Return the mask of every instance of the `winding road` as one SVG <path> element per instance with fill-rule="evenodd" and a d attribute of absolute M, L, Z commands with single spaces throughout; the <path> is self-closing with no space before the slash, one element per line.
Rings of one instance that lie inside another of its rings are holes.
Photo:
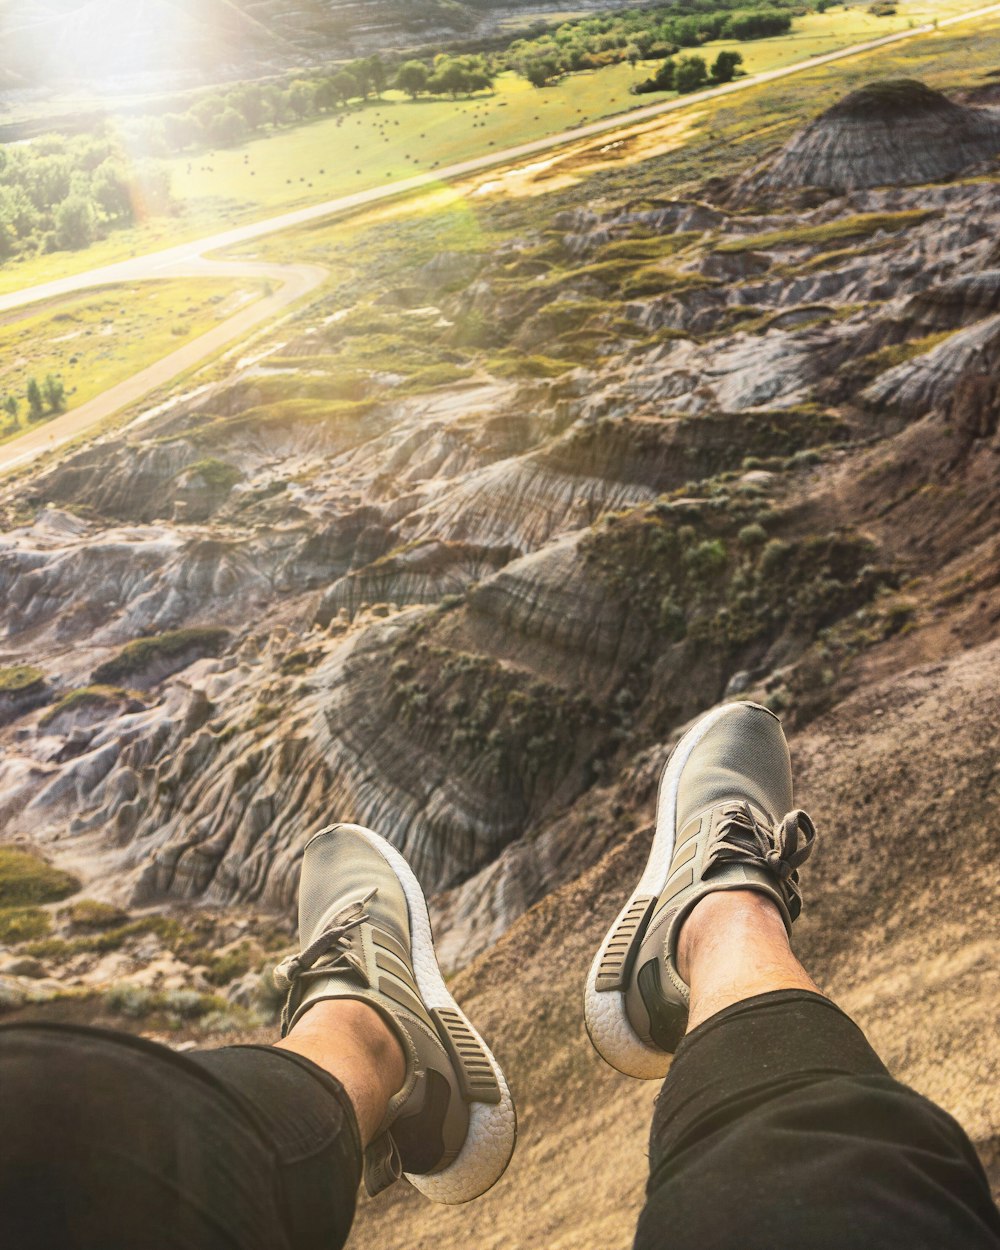
<path fill-rule="evenodd" d="M 155 363 L 85 403 L 0 447 L 0 473 L 13 470 L 85 433 L 106 418 L 136 402 L 309 295 L 323 282 L 327 272 L 320 266 L 271 264 L 266 262 L 208 260 L 206 254 L 365 207 L 523 159 L 593 136 L 626 131 L 635 124 L 828 64 L 1000 12 L 1000 2 L 962 14 L 858 44 L 677 99 L 620 114 L 498 152 L 493 152 L 413 177 L 248 224 L 184 244 L 0 296 L 0 313 L 92 288 L 119 283 L 182 277 L 216 277 L 263 280 L 281 285 L 274 291 Z"/>

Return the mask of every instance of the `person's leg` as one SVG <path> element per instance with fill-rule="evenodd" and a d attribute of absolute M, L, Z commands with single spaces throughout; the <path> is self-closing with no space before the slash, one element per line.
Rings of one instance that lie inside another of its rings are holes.
<path fill-rule="evenodd" d="M 405 1057 L 397 1037 L 377 1011 L 357 999 L 330 999 L 320 1001 L 297 1021 L 286 1037 L 276 1043 L 276 1047 L 306 1058 L 338 1080 L 351 1100 L 356 1116 L 363 1146 L 368 1147 L 385 1118 L 390 1100 L 403 1086 L 406 1073 Z"/>
<path fill-rule="evenodd" d="M 266 1046 L 182 1055 L 145 1040 L 105 1030 L 28 1023 L 0 1026 L 0 1245 L 26 1250 L 244 1250 L 336 1250 L 349 1233 L 361 1170 L 361 1147 L 352 1106 L 341 1085 L 307 1060 Z"/>
<path fill-rule="evenodd" d="M 790 950 L 786 930 L 772 904 L 763 895 L 737 893 L 709 895 L 699 902 L 680 931 L 677 966 L 692 990 L 690 1027 L 678 1050 L 657 1102 L 651 1134 L 649 1186 L 636 1237 L 635 1250 L 684 1250 L 710 1246 L 717 1250 L 769 1250 L 794 1244 L 798 1250 L 842 1250 L 846 1245 L 931 1250 L 952 1246 L 973 1250 L 1000 1247 L 1000 1219 L 976 1153 L 959 1125 L 938 1107 L 892 1079 L 858 1027 L 817 989 Z"/>
<path fill-rule="evenodd" d="M 586 1023 L 594 1046 L 611 1065 L 630 1076 L 667 1077 L 657 1102 L 651 1134 L 649 1195 L 639 1223 L 635 1250 L 842 1250 L 846 1246 L 927 1249 L 1000 1247 L 1000 1219 L 973 1147 L 952 1117 L 892 1079 L 858 1027 L 817 989 L 789 946 L 789 931 L 802 906 L 797 872 L 811 852 L 815 831 L 806 813 L 792 810 L 792 778 L 787 746 L 776 717 L 756 704 L 726 704 L 707 713 L 682 737 L 660 780 L 655 838 L 643 874 L 597 953 L 586 986 Z"/>
<path fill-rule="evenodd" d="M 29 1250 L 271 1250 L 337 1250 L 349 1235 L 362 1168 L 371 1193 L 406 1175 L 426 1195 L 449 1203 L 469 1200 L 488 1189 L 505 1170 L 514 1147 L 517 1120 L 505 1078 L 489 1050 L 453 1000 L 437 967 L 423 893 L 403 859 L 378 835 L 355 826 L 335 826 L 314 837 L 306 850 L 300 894 L 301 951 L 276 970 L 289 994 L 282 1020 L 282 1039 L 273 1046 L 236 1046 L 179 1055 L 162 1046 L 105 1030 L 39 1025 L 0 1027 L 0 1244 Z"/>
<path fill-rule="evenodd" d="M 701 899 L 679 929 L 677 969 L 691 991 L 687 1033 L 718 1012 L 744 999 L 777 990 L 794 989 L 821 992 L 791 951 L 788 933 L 776 906 L 764 895 L 750 890 L 710 893 Z"/>

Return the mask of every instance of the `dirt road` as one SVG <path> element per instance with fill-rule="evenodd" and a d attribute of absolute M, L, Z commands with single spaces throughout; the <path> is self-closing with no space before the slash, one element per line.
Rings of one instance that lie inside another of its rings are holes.
<path fill-rule="evenodd" d="M 0 473 L 19 467 L 47 451 L 54 450 L 242 336 L 309 293 L 321 282 L 325 271 L 315 266 L 280 266 L 248 262 L 208 261 L 205 254 L 256 240 L 266 236 L 520 160 L 590 136 L 629 129 L 634 124 L 827 64 L 1000 12 L 1000 2 L 911 30 L 903 31 L 677 99 L 602 120 L 535 141 L 467 160 L 438 170 L 245 225 L 192 242 L 0 296 L 0 312 L 95 287 L 124 282 L 187 276 L 256 277 L 282 283 L 281 288 L 152 366 L 74 410 L 0 447 Z"/>

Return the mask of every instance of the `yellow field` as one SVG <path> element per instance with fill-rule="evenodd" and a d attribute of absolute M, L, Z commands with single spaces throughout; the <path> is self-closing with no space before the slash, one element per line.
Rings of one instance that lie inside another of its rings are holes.
<path fill-rule="evenodd" d="M 12 313 L 0 318 L 0 442 L 4 442 L 31 427 L 25 395 L 30 377 L 42 384 L 48 373 L 60 377 L 66 390 L 66 409 L 75 408 L 214 326 L 259 292 L 254 285 L 214 280 L 173 280 L 104 288 L 29 309 L 29 315 Z M 15 420 L 1 406 L 11 394 L 19 401 L 19 414 Z"/>

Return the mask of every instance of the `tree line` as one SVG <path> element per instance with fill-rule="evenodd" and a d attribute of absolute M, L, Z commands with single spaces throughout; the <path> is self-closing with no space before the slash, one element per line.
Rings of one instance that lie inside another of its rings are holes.
<path fill-rule="evenodd" d="M 825 0 L 814 0 L 812 7 L 786 0 L 772 0 L 763 8 L 759 0 L 693 0 L 671 6 L 567 21 L 554 30 L 541 32 L 537 37 L 514 41 L 503 56 L 506 64 L 540 87 L 567 73 L 628 61 L 630 64 L 673 56 L 682 48 L 696 48 L 714 39 L 750 40 L 785 34 L 791 29 L 793 18 L 821 5 Z"/>
<path fill-rule="evenodd" d="M 27 144 L 0 146 L 0 262 L 16 255 L 86 247 L 109 229 L 129 225 L 148 215 L 168 211 L 172 206 L 168 171 L 155 160 L 132 161 L 118 140 L 109 134 L 69 137 L 49 134 Z"/>

